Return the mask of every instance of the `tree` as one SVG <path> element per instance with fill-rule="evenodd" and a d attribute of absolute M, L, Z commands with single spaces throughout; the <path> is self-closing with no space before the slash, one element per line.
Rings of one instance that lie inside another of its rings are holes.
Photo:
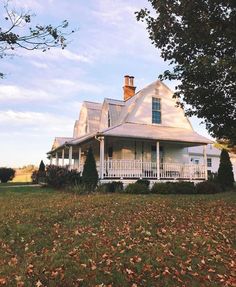
<path fill-rule="evenodd" d="M 165 79 L 182 81 L 175 90 L 174 97 L 178 99 L 179 105 L 189 104 L 192 107 L 186 109 L 186 114 L 190 116 L 194 115 L 204 119 L 207 128 L 210 134 L 218 138 L 230 139 L 232 144 L 236 144 L 236 28 L 236 2 L 232 0 L 200 0 L 196 1 L 176 0 L 147 0 L 152 4 L 153 12 L 145 8 L 136 13 L 137 19 L 146 22 L 150 39 L 155 46 L 161 50 L 161 56 L 164 60 L 169 62 L 173 69 L 164 71 L 162 75 L 159 76 L 161 80 Z"/>
<path fill-rule="evenodd" d="M 88 151 L 82 175 L 82 182 L 89 190 L 93 190 L 97 185 L 98 181 L 98 173 L 96 168 L 96 164 L 92 149 L 91 146 Z"/>
<path fill-rule="evenodd" d="M 1 183 L 7 183 L 7 182 L 12 180 L 14 178 L 15 174 L 15 170 L 11 168 L 6 168 L 2 167 L 1 169 L 0 167 L 0 179 Z"/>
<path fill-rule="evenodd" d="M 44 160 L 41 160 L 38 171 L 41 172 L 45 172 L 45 165 L 43 161 Z"/>
<path fill-rule="evenodd" d="M 68 31 L 63 32 L 68 26 L 68 21 L 64 20 L 60 25 L 54 27 L 51 24 L 47 25 L 37 25 L 34 27 L 29 26 L 31 22 L 34 15 L 24 11 L 19 12 L 9 8 L 9 2 L 8 0 L 4 6 L 6 12 L 6 16 L 4 17 L 3 21 L 0 25 L 0 59 L 8 55 L 10 50 L 11 52 L 19 48 L 30 50 L 41 50 L 44 52 L 48 50 L 53 47 L 60 47 L 63 49 L 67 46 L 66 37 L 75 31 L 67 32 Z M 3 77 L 3 73 L 0 73 L 0 77 Z"/>
<path fill-rule="evenodd" d="M 220 156 L 220 164 L 219 166 L 217 179 L 220 184 L 223 188 L 231 188 L 233 187 L 234 179 L 232 164 L 230 160 L 229 154 L 228 154 L 227 150 L 223 149 Z"/>

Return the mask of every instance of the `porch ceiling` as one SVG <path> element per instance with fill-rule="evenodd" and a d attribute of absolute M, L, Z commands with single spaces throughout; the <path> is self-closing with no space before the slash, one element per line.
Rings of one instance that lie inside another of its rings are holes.
<path fill-rule="evenodd" d="M 120 125 L 102 132 L 101 134 L 105 136 L 111 136 L 131 138 L 137 138 L 157 140 L 177 142 L 190 143 L 197 145 L 206 144 L 212 143 L 212 141 L 198 134 L 192 130 L 177 128 L 161 126 L 149 125 L 130 123 L 126 123 L 121 125 Z"/>

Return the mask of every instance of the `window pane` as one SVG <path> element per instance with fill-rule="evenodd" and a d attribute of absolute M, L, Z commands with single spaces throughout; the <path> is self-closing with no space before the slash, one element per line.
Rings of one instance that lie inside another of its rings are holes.
<path fill-rule="evenodd" d="M 152 98 L 152 109 L 155 110 L 160 110 L 160 99 L 156 98 Z"/>
<path fill-rule="evenodd" d="M 212 167 L 212 159 L 211 158 L 207 158 L 207 167 Z"/>
<path fill-rule="evenodd" d="M 152 114 L 152 123 L 156 123 L 160 124 L 161 122 L 161 112 L 157 111 L 153 111 Z"/>

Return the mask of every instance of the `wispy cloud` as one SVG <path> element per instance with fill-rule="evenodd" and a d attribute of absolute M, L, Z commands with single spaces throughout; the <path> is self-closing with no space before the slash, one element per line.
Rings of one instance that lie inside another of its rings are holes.
<path fill-rule="evenodd" d="M 11 101 L 29 102 L 41 100 L 44 101 L 51 101 L 60 96 L 56 96 L 58 95 L 48 93 L 48 92 L 42 89 L 30 89 L 15 85 L 4 85 L 0 86 L 0 102 L 13 102 Z"/>
<path fill-rule="evenodd" d="M 48 113 L 44 113 L 27 111 L 22 112 L 13 110 L 9 110 L 5 111 L 0 111 L 0 121 L 1 125 L 7 125 L 8 128 L 15 127 L 22 127 L 22 133 L 26 129 L 30 128 L 33 133 L 39 132 L 38 136 L 46 133 L 64 132 L 66 133 L 70 130 L 72 134 L 72 130 L 74 119 L 60 115 L 56 115 Z"/>
<path fill-rule="evenodd" d="M 42 69 L 47 69 L 50 67 L 45 63 L 37 61 L 31 61 L 31 64 L 37 68 Z"/>
<path fill-rule="evenodd" d="M 58 87 L 61 87 L 62 89 L 66 89 L 67 93 L 73 92 L 78 91 L 76 92 L 82 91 L 89 92 L 93 93 L 100 94 L 106 90 L 107 88 L 106 86 L 99 84 L 91 82 L 91 83 L 80 81 L 73 81 L 69 79 L 65 79 L 61 78 L 62 79 L 57 78 L 55 79 L 50 80 L 50 84 L 55 85 Z"/>
<path fill-rule="evenodd" d="M 42 10 L 44 6 L 43 7 L 42 2 L 40 5 L 40 1 L 36 0 L 23 0 L 25 1 L 19 0 L 10 0 L 9 3 L 11 7 L 22 8 L 22 9 L 33 10 Z"/>
<path fill-rule="evenodd" d="M 88 63 L 92 63 L 92 58 L 88 56 L 90 55 L 83 54 L 79 52 L 75 52 L 68 49 L 55 48 L 51 48 L 53 49 L 43 52 L 40 50 L 26 51 L 28 50 L 18 50 L 17 53 L 18 56 L 22 56 L 35 59 L 39 59 L 45 61 L 54 61 L 63 60 L 61 59 L 77 62 Z"/>

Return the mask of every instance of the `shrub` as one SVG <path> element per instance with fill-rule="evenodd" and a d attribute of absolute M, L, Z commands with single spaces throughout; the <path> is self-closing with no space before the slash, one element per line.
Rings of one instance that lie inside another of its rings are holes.
<path fill-rule="evenodd" d="M 152 188 L 151 191 L 152 193 L 163 194 L 194 194 L 195 192 L 195 190 L 194 183 L 190 182 L 167 182 L 165 183 L 155 183 Z"/>
<path fill-rule="evenodd" d="M 150 181 L 145 179 L 140 179 L 136 181 L 136 183 L 145 185 L 148 189 L 150 185 Z"/>
<path fill-rule="evenodd" d="M 34 170 L 31 176 L 32 183 L 36 183 L 45 182 L 46 180 L 46 176 L 45 165 L 43 161 L 41 160 L 39 167 L 39 169 L 35 171 Z"/>
<path fill-rule="evenodd" d="M 88 151 L 88 152 L 84 166 L 82 177 L 82 181 L 84 185 L 86 185 L 89 190 L 93 190 L 97 185 L 98 181 L 98 175 L 96 167 L 96 164 L 91 146 Z"/>
<path fill-rule="evenodd" d="M 106 183 L 102 184 L 98 186 L 97 191 L 100 192 L 111 193 L 118 192 L 122 192 L 123 190 L 123 184 L 122 182 L 118 182 L 112 181 L 114 182 Z"/>
<path fill-rule="evenodd" d="M 215 182 L 211 181 L 203 181 L 205 182 L 201 182 L 197 184 L 196 183 L 195 189 L 197 194 L 213 194 L 217 193 L 222 192 L 222 189 L 220 185 Z"/>
<path fill-rule="evenodd" d="M 75 170 L 71 170 L 71 171 L 64 167 L 61 167 L 53 165 L 49 165 L 46 169 L 46 182 L 49 186 L 57 188 L 61 188 L 66 186 L 68 185 L 72 185 L 80 184 L 81 182 L 81 180 L 80 173 Z"/>
<path fill-rule="evenodd" d="M 41 172 L 45 172 L 45 165 L 43 161 L 44 160 L 41 160 L 38 171 Z"/>
<path fill-rule="evenodd" d="M 233 187 L 234 179 L 232 164 L 228 153 L 224 148 L 221 152 L 220 159 L 220 163 L 218 171 L 217 181 L 218 181 L 222 188 L 226 189 L 231 188 Z"/>
<path fill-rule="evenodd" d="M 128 185 L 125 189 L 126 194 L 127 193 L 136 194 L 146 194 L 150 193 L 150 192 L 147 186 L 143 184 L 138 183 L 136 182 L 137 183 L 132 183 Z"/>
<path fill-rule="evenodd" d="M 4 167 L 0 168 L 0 179 L 1 183 L 7 183 L 9 181 L 13 180 L 13 179 L 15 175 L 15 170 L 11 168 L 7 168 Z"/>
<path fill-rule="evenodd" d="M 177 183 L 172 183 L 173 185 L 173 192 L 177 194 L 193 194 L 197 191 L 195 191 L 195 187 L 193 182 L 175 182 Z"/>
<path fill-rule="evenodd" d="M 156 183 L 152 186 L 151 193 L 164 194 L 169 194 L 174 192 L 172 192 L 173 188 L 172 183 L 166 182 L 167 183 L 163 183 L 159 182 L 161 183 Z"/>

